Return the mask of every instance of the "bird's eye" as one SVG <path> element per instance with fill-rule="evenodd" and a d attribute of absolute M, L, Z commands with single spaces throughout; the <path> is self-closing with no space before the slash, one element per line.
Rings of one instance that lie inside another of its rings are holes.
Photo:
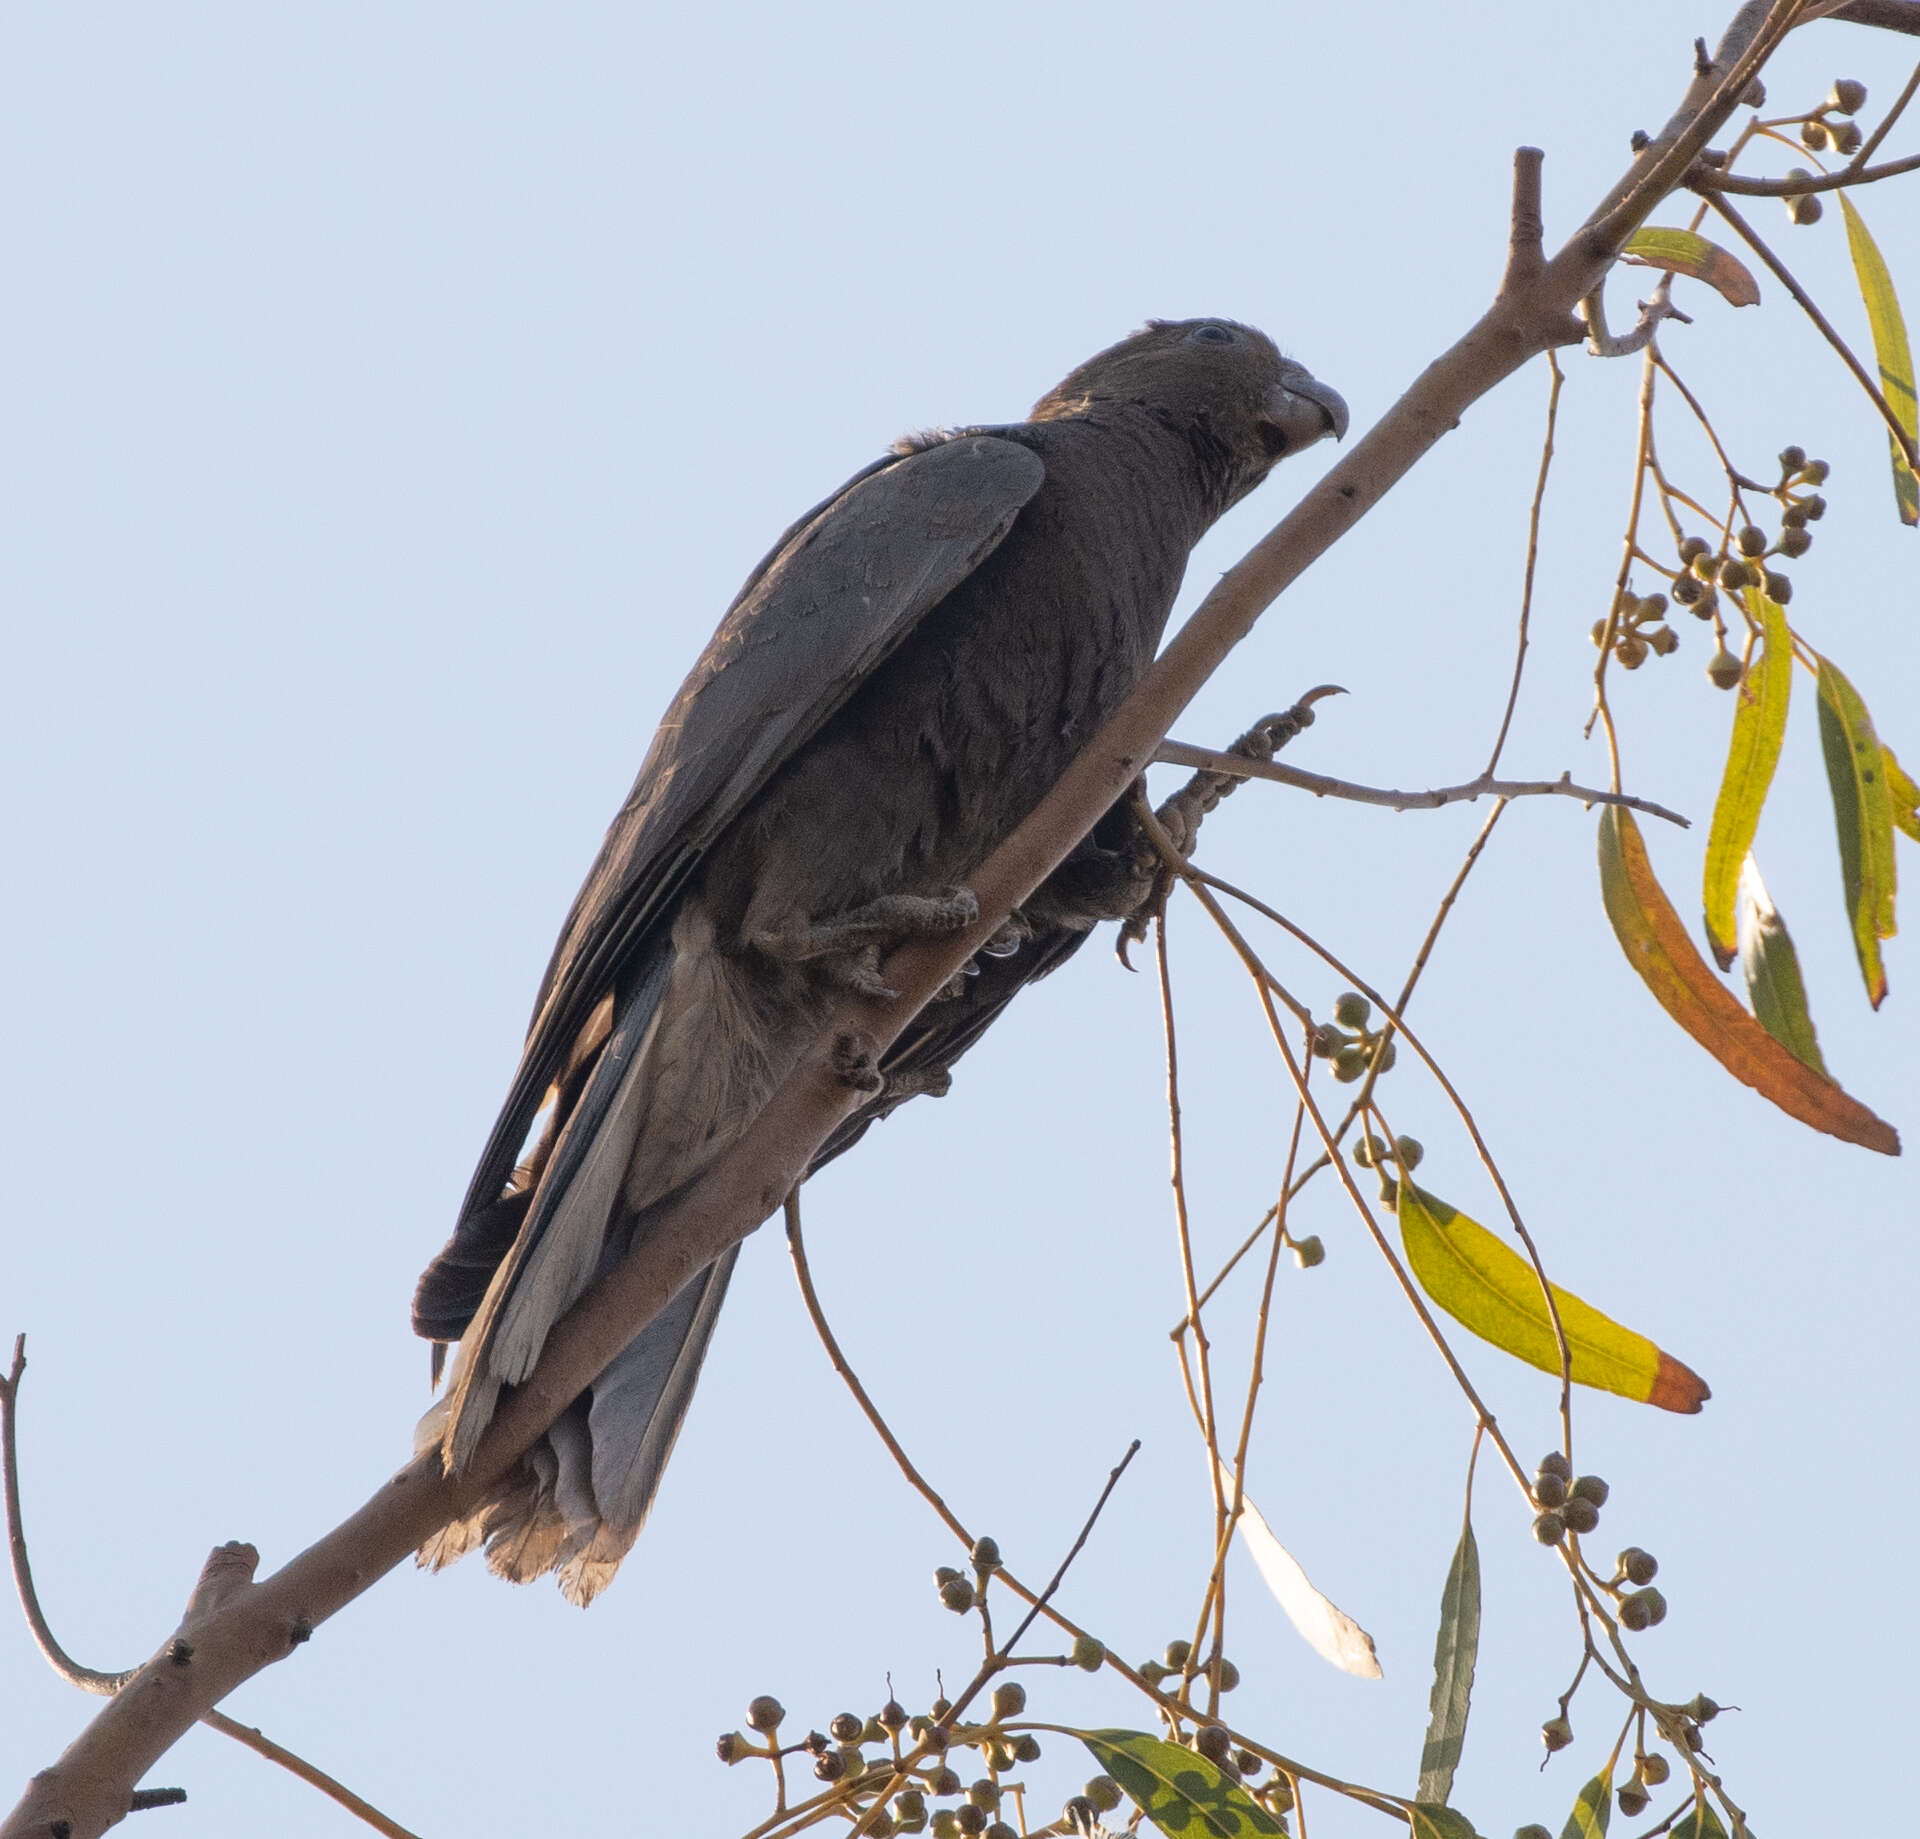
<path fill-rule="evenodd" d="M 1234 334 L 1229 328 L 1216 324 L 1203 324 L 1188 334 L 1188 342 L 1234 343 Z"/>

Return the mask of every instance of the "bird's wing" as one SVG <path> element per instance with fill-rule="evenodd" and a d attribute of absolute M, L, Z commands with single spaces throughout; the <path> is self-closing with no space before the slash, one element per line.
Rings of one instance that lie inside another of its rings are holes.
<path fill-rule="evenodd" d="M 790 528 L 751 576 L 662 720 L 639 776 L 574 904 L 543 980 L 520 1067 L 462 1206 L 462 1220 L 498 1201 L 543 1098 L 597 1002 L 622 981 L 656 923 L 705 851 L 782 765 L 821 728 L 927 612 L 963 581 L 998 545 L 1045 476 L 1042 461 L 1027 447 L 988 435 L 963 435 L 868 467 Z"/>

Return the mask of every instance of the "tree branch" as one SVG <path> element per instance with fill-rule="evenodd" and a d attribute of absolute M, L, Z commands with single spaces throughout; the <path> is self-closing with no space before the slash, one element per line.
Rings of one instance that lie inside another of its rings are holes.
<path fill-rule="evenodd" d="M 1920 0 L 1849 0 L 1845 3 L 1824 16 L 1841 22 L 1858 24 L 1920 37 Z"/>
<path fill-rule="evenodd" d="M 1454 428 L 1465 411 L 1539 353 L 1583 335 L 1573 312 L 1618 253 L 1619 245 L 1731 114 L 1741 89 L 1792 17 L 1797 0 L 1749 1 L 1722 43 L 1739 51 L 1727 78 L 1697 77 L 1672 124 L 1670 151 L 1643 156 L 1568 244 L 1536 270 L 1523 253 L 1480 321 L 1420 374 L 1395 405 L 1213 589 L 1121 708 L 1028 818 L 972 877 L 982 918 L 968 932 L 908 943 L 886 962 L 885 977 L 901 994 L 885 1004 L 851 994 L 833 1012 L 822 1040 L 785 1081 L 731 1151 L 555 1328 L 529 1381 L 505 1397 L 466 1474 L 449 1478 L 431 1453 L 405 1466 L 340 1526 L 267 1579 L 246 1589 L 197 1630 L 191 1665 L 175 1665 L 163 1649 L 32 1784 L 0 1831 L 0 1839 L 39 1839 L 62 1821 L 70 1839 L 95 1839 L 125 1815 L 134 1785 L 195 1721 L 246 1678 L 281 1658 L 452 1518 L 470 1511 L 529 1444 L 694 1274 L 759 1226 L 801 1177 L 818 1147 L 861 1096 L 846 1076 L 850 1054 L 878 1055 L 1130 786 L 1186 705 L 1268 606 Z M 1516 156 L 1512 247 L 1526 252 L 1536 239 L 1538 152 Z"/>
<path fill-rule="evenodd" d="M 1686 181 L 1688 188 L 1704 196 L 1719 193 L 1785 198 L 1863 185 L 1920 168 L 1920 153 L 1859 170 L 1849 167 L 1833 173 L 1802 178 L 1767 179 L 1727 173 L 1703 166 L 1690 171 Z"/>
<path fill-rule="evenodd" d="M 1553 781 L 1519 781 L 1499 779 L 1485 773 L 1464 784 L 1421 791 L 1405 791 L 1368 787 L 1282 765 L 1275 761 L 1259 761 L 1167 739 L 1154 751 L 1155 762 L 1193 767 L 1224 774 L 1265 779 L 1327 796 L 1401 811 L 1418 808 L 1437 808 L 1457 802 L 1470 802 L 1489 795 L 1505 799 L 1546 795 L 1569 796 L 1587 804 L 1622 805 L 1690 828 L 1690 819 L 1650 800 L 1573 784 L 1568 773 Z"/>

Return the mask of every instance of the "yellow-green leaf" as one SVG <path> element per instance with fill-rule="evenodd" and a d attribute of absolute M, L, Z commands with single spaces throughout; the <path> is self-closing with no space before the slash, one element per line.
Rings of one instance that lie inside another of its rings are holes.
<path fill-rule="evenodd" d="M 1610 1764 L 1584 1786 L 1563 1829 L 1562 1839 L 1603 1839 L 1607 1831 L 1612 1802 L 1612 1768 Z"/>
<path fill-rule="evenodd" d="M 1826 1076 L 1826 1070 L 1811 1017 L 1796 949 L 1781 917 L 1771 901 L 1752 856 L 1747 857 L 1740 881 L 1739 952 L 1754 1014 L 1764 1028 L 1801 1061 Z"/>
<path fill-rule="evenodd" d="M 1431 1299 L 1476 1335 L 1520 1359 L 1556 1375 L 1561 1371 L 1560 1354 L 1538 1278 L 1530 1263 L 1484 1227 L 1409 1181 L 1399 1183 L 1397 1214 L 1409 1264 Z M 1697 1374 L 1644 1337 L 1621 1325 L 1555 1284 L 1551 1290 L 1571 1357 L 1572 1380 L 1679 1413 L 1696 1413 L 1711 1393 Z"/>
<path fill-rule="evenodd" d="M 1672 1839 L 1727 1839 L 1726 1830 L 1709 1800 L 1703 1794 L 1672 1829 Z"/>
<path fill-rule="evenodd" d="M 1412 1839 L 1479 1839 L 1470 1821 L 1456 1810 L 1444 1805 L 1416 1801 L 1407 1808 Z"/>
<path fill-rule="evenodd" d="M 1892 805 L 1892 816 L 1895 826 L 1915 841 L 1920 842 L 1920 787 L 1900 766 L 1891 749 L 1882 742 L 1882 754 Z"/>
<path fill-rule="evenodd" d="M 1161 1832 L 1182 1839 L 1268 1839 L 1286 1834 L 1286 1827 L 1250 1797 L 1236 1774 L 1231 1777 L 1199 1753 L 1138 1731 L 1110 1729 L 1078 1733 L 1103 1770 L 1114 1778 Z"/>
<path fill-rule="evenodd" d="M 1728 759 L 1714 811 L 1706 849 L 1703 889 L 1706 937 L 1717 964 L 1723 972 L 1731 966 L 1736 950 L 1735 907 L 1742 865 L 1749 853 L 1779 757 L 1788 713 L 1793 672 L 1792 640 L 1784 611 L 1758 587 L 1745 591 L 1747 609 L 1761 626 L 1762 646 L 1737 690 Z"/>
<path fill-rule="evenodd" d="M 1607 914 L 1628 960 L 1666 1011 L 1734 1076 L 1804 1123 L 1837 1137 L 1893 1156 L 1900 1152 L 1900 1139 L 1894 1129 L 1779 1043 L 1733 997 L 1698 953 L 1652 872 L 1641 835 L 1629 811 L 1610 805 L 1601 814 L 1598 831 L 1602 892 Z"/>
<path fill-rule="evenodd" d="M 1920 402 L 1916 398 L 1913 362 L 1901 307 L 1886 263 L 1854 205 L 1843 191 L 1837 194 L 1846 226 L 1849 248 L 1873 337 L 1882 393 L 1910 441 L 1920 440 Z M 1897 507 L 1902 521 L 1910 526 L 1920 522 L 1920 484 L 1900 448 L 1889 435 Z"/>
<path fill-rule="evenodd" d="M 1846 903 L 1860 967 L 1872 1007 L 1878 1008 L 1888 991 L 1879 941 L 1894 936 L 1896 878 L 1893 844 L 1893 803 L 1882 751 L 1865 705 L 1843 673 L 1823 656 L 1818 663 L 1820 733 L 1834 809 Z"/>
<path fill-rule="evenodd" d="M 1751 272 L 1730 252 L 1693 232 L 1668 226 L 1639 229 L 1624 247 L 1623 259 L 1633 264 L 1649 266 L 1698 279 L 1714 287 L 1735 307 L 1757 304 L 1762 296 Z"/>

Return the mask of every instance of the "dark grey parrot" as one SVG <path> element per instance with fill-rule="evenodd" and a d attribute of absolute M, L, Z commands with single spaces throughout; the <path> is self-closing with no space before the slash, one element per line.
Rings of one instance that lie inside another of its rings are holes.
<path fill-rule="evenodd" d="M 521 1062 L 447 1245 L 419 1280 L 412 1320 L 437 1348 L 458 1341 L 449 1388 L 418 1432 L 455 1472 L 468 1462 L 504 1388 L 527 1378 L 555 1321 L 731 1145 L 817 1036 L 838 990 L 879 990 L 883 956 L 905 937 L 960 929 L 978 916 L 967 878 L 1035 805 L 1134 686 L 1155 653 L 1194 543 L 1285 456 L 1347 427 L 1346 405 L 1257 331 L 1227 320 L 1156 322 L 1077 368 L 1020 423 L 906 440 L 800 518 L 757 566 L 671 705 L 565 925 L 540 989 Z M 494 1571 L 520 1582 L 554 1568 L 569 1599 L 585 1604 L 607 1583 L 643 1524 L 688 1404 L 736 1256 L 731 1251 L 693 1280 L 566 1411 L 485 1504 L 422 1551 L 426 1563 L 448 1563 L 483 1540 Z M 821 1150 L 816 1168 L 915 1092 L 944 1090 L 948 1068 L 1026 984 L 1064 960 L 1099 920 L 1129 915 L 1152 880 L 1118 807 L 1000 932 L 968 976 L 926 1008 L 881 1064 L 882 1086 Z"/>

